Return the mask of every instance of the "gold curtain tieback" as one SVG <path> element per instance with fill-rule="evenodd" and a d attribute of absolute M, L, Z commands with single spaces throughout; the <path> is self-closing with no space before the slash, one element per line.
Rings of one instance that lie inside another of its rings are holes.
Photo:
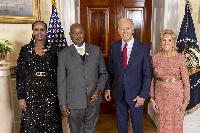
<path fill-rule="evenodd" d="M 164 82 L 174 82 L 179 81 L 183 78 L 180 77 L 172 78 L 173 79 L 161 78 L 157 78 L 157 77 L 154 79 Z"/>

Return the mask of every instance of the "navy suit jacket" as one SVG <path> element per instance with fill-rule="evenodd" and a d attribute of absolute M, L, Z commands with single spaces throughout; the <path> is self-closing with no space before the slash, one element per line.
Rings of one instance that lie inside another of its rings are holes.
<path fill-rule="evenodd" d="M 112 86 L 112 82 L 113 84 L 113 90 L 115 101 L 115 102 L 120 101 L 122 100 L 124 89 L 125 91 L 125 98 L 128 104 L 134 104 L 133 99 L 134 99 L 138 96 L 142 98 L 147 99 L 149 96 L 150 86 L 152 77 L 151 70 L 151 60 L 149 51 L 149 47 L 147 44 L 134 39 L 134 43 L 126 70 L 125 71 L 123 66 L 122 59 L 122 49 L 121 51 L 122 40 L 117 41 L 111 44 L 110 47 L 110 52 L 109 63 L 108 67 L 109 77 L 106 86 L 106 90 L 110 90 Z"/>

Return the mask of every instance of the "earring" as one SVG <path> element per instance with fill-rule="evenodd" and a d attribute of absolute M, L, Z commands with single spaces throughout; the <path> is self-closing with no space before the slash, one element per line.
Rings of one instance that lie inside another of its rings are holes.
<path fill-rule="evenodd" d="M 172 48 L 172 51 L 177 51 L 178 49 L 175 44 Z"/>
<path fill-rule="evenodd" d="M 30 40 L 34 40 L 35 36 L 32 32 L 32 39 Z"/>
<path fill-rule="evenodd" d="M 162 49 L 163 51 L 161 44 L 160 46 L 160 52 L 162 52 Z"/>
<path fill-rule="evenodd" d="M 32 32 L 32 38 L 30 39 L 34 42 L 32 43 L 35 43 L 35 36 Z"/>
<path fill-rule="evenodd" d="M 175 46 L 173 46 L 172 49 L 173 52 L 175 50 Z"/>

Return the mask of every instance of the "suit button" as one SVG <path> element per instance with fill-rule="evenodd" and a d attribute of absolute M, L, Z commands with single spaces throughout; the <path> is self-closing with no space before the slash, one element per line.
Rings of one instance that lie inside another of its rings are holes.
<path fill-rule="evenodd" d="M 125 77 L 125 74 L 124 75 Z"/>
<path fill-rule="evenodd" d="M 87 86 L 86 89 L 88 89 Z"/>
<path fill-rule="evenodd" d="M 87 79 L 86 75 L 85 77 L 84 75 L 84 79 Z"/>

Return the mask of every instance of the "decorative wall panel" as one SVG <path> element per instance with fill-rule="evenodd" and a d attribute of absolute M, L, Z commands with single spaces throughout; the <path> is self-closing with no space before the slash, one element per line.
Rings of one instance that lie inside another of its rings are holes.
<path fill-rule="evenodd" d="M 96 45 L 100 47 L 103 55 L 106 56 L 108 56 L 108 39 L 108 16 L 108 8 L 98 8 L 94 7 L 96 8 L 88 8 L 88 17 L 89 25 L 89 43 Z"/>

